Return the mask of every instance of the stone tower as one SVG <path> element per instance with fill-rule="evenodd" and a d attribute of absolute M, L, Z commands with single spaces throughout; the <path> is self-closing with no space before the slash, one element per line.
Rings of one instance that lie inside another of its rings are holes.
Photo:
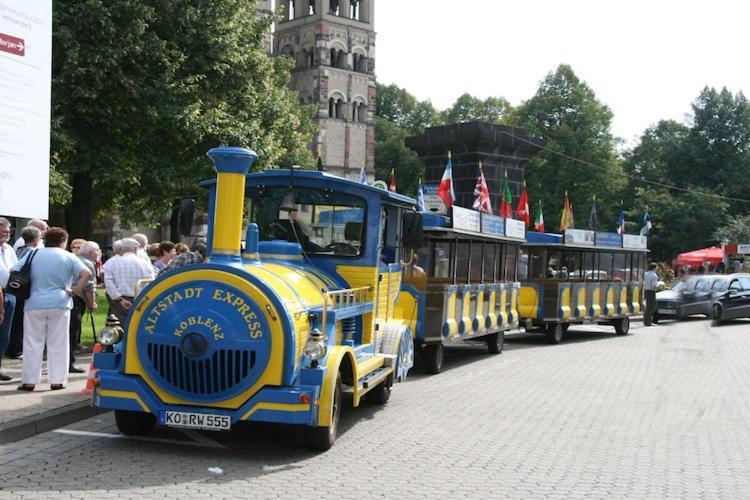
<path fill-rule="evenodd" d="M 375 69 L 374 0 L 278 0 L 283 13 L 282 20 L 275 25 L 273 54 L 291 56 L 296 62 L 290 86 L 299 93 L 300 103 L 317 105 L 318 109 L 315 119 L 318 131 L 311 145 L 312 153 L 320 158 L 327 172 L 358 180 L 362 166 L 366 168 L 368 182 L 374 178 L 374 134 L 376 82 Z"/>

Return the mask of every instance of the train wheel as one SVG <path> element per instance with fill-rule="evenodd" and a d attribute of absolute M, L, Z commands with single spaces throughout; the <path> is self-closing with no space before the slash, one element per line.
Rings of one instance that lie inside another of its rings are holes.
<path fill-rule="evenodd" d="M 504 332 L 502 331 L 487 336 L 486 338 L 488 350 L 489 354 L 499 354 L 502 352 L 504 345 Z"/>
<path fill-rule="evenodd" d="M 337 429 L 341 413 L 342 399 L 342 387 L 340 373 L 337 378 L 332 403 L 330 425 L 329 427 L 306 427 L 304 436 L 305 444 L 308 448 L 320 451 L 326 451 L 331 448 L 337 436 Z"/>
<path fill-rule="evenodd" d="M 116 425 L 120 432 L 126 435 L 142 435 L 147 433 L 152 429 L 156 422 L 154 415 L 150 413 L 146 413 L 123 410 L 114 410 Z"/>
<path fill-rule="evenodd" d="M 550 343 L 553 344 L 558 344 L 562 341 L 564 333 L 564 329 L 562 324 L 558 323 L 554 323 L 552 324 L 548 324 L 546 330 L 546 334 Z"/>
<path fill-rule="evenodd" d="M 629 331 L 629 319 L 627 316 L 620 319 L 615 320 L 613 324 L 614 324 L 615 331 L 617 335 L 627 335 Z"/>
<path fill-rule="evenodd" d="M 394 379 L 390 376 L 376 387 L 366 394 L 367 402 L 377 405 L 385 405 L 388 401 L 390 397 L 392 389 L 392 380 Z"/>
<path fill-rule="evenodd" d="M 424 349 L 423 356 L 426 374 L 437 374 L 441 371 L 443 362 L 444 352 L 442 343 L 440 344 L 433 344 L 427 345 Z"/>

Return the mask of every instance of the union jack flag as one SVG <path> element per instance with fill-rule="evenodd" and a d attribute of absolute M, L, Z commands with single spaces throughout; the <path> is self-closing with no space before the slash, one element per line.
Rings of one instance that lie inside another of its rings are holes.
<path fill-rule="evenodd" d="M 473 209 L 481 212 L 492 213 L 492 210 L 489 191 L 483 171 L 481 167 L 481 163 L 480 161 L 479 176 L 476 183 L 474 193 L 475 199 L 472 206 Z"/>

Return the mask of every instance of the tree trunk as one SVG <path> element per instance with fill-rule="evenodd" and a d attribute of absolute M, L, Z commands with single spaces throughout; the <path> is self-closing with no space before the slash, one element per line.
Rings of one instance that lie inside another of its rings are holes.
<path fill-rule="evenodd" d="M 92 192 L 93 180 L 89 174 L 85 173 L 75 173 L 72 177 L 72 200 L 70 208 L 66 212 L 67 229 L 71 239 L 76 238 L 83 238 L 87 240 L 91 239 L 92 231 Z"/>

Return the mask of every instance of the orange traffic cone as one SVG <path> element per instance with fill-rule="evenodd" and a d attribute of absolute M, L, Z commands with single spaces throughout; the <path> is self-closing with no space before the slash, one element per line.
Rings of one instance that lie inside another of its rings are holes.
<path fill-rule="evenodd" d="M 95 375 L 97 370 L 95 368 L 93 362 L 93 355 L 91 360 L 89 368 L 88 375 L 85 388 L 80 391 L 80 394 L 85 395 L 89 395 L 93 394 L 94 384 Z M 102 352 L 102 346 L 99 342 L 94 345 L 93 353 Z"/>

